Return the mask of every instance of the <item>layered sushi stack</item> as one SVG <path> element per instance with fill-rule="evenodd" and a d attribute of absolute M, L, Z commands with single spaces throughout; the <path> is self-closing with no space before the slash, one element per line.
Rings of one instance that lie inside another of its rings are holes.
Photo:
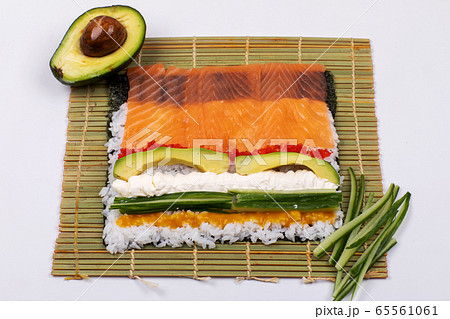
<path fill-rule="evenodd" d="M 161 64 L 130 68 L 127 73 L 129 88 L 127 101 L 112 115 L 111 128 L 112 137 L 108 143 L 111 167 L 108 185 L 102 191 L 105 218 L 104 239 L 110 253 L 122 252 L 129 248 L 138 248 L 150 243 L 158 247 L 167 246 L 178 247 L 184 244 L 213 248 L 216 242 L 233 242 L 242 240 L 261 241 L 267 245 L 280 239 L 299 240 L 324 238 L 341 225 L 342 214 L 340 210 L 341 194 L 338 190 L 340 180 L 336 163 L 338 138 L 334 126 L 335 101 L 332 78 L 322 65 L 290 64 L 273 64 L 220 67 L 207 67 L 196 69 L 166 68 Z"/>

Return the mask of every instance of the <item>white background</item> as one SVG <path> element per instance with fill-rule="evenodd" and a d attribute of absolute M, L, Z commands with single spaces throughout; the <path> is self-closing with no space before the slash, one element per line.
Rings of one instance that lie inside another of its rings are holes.
<path fill-rule="evenodd" d="M 366 281 L 359 295 L 359 300 L 450 300 L 448 268 L 450 263 L 448 246 L 450 213 L 448 200 L 450 196 L 449 181 L 450 91 L 448 87 L 450 80 L 450 6 L 448 1 L 395 1 L 379 0 L 369 9 L 374 1 L 245 1 L 144 1 L 122 1 L 136 8 L 147 18 L 147 37 L 168 36 L 274 36 L 355 37 L 370 38 L 372 43 L 377 114 L 378 119 L 383 183 L 385 187 L 392 181 L 413 194 L 410 214 L 397 235 L 399 243 L 388 257 L 390 279 Z M 0 88 L 1 106 L 0 129 L 1 142 L 0 191 L 0 300 L 6 300 L 216 300 L 330 300 L 332 284 L 323 281 L 308 286 L 298 279 L 283 279 L 277 284 L 250 281 L 236 284 L 233 279 L 214 279 L 208 282 L 198 282 L 191 279 L 149 278 L 161 285 L 154 290 L 134 279 L 92 278 L 88 281 L 68 281 L 50 275 L 53 250 L 58 233 L 59 209 L 66 135 L 69 88 L 56 81 L 49 70 L 48 62 L 66 30 L 75 18 L 91 7 L 115 4 L 117 1 L 47 0 L 40 3 L 29 1 L 7 1 L 0 10 L 0 55 L 1 59 Z"/>

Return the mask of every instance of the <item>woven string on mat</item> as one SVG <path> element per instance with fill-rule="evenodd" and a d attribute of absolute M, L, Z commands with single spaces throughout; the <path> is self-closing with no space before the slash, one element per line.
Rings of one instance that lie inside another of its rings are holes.
<path fill-rule="evenodd" d="M 194 243 L 193 254 L 193 279 L 201 281 L 206 281 L 211 279 L 211 277 L 202 277 L 198 276 L 198 254 L 197 247 Z"/>
<path fill-rule="evenodd" d="M 312 253 L 310 247 L 310 242 L 308 239 L 307 244 L 307 250 L 306 252 L 308 265 L 307 263 L 308 275 L 307 277 L 303 277 L 302 279 L 304 283 L 313 283 L 318 280 L 333 281 L 335 281 L 335 278 L 331 277 L 312 277 L 313 268 L 312 267 L 312 256 L 311 258 Z"/>
<path fill-rule="evenodd" d="M 306 253 L 307 259 L 307 263 L 308 275 L 307 277 L 303 277 L 303 281 L 306 283 L 312 283 L 316 280 L 312 278 L 312 262 L 311 255 L 310 242 L 308 239 L 307 244 L 307 249 Z"/>
<path fill-rule="evenodd" d="M 356 70 L 356 65 L 354 47 L 354 40 L 355 39 L 351 38 L 351 48 L 352 70 L 352 106 L 353 114 L 355 125 L 355 133 L 356 143 L 358 155 L 358 160 L 360 172 L 362 174 L 364 174 L 364 169 L 363 164 L 361 146 L 360 147 L 359 126 L 356 105 L 356 78 L 355 74 Z M 367 243 L 364 243 L 363 247 L 365 251 L 368 247 Z M 363 210 L 365 206 L 365 198 L 363 198 Z"/>
<path fill-rule="evenodd" d="M 251 275 L 252 270 L 251 269 L 251 265 L 250 246 L 250 242 L 246 242 L 246 248 L 245 255 L 246 253 L 247 271 L 247 275 L 244 277 L 236 277 L 236 282 L 241 282 L 245 280 L 250 280 L 252 279 L 257 281 L 274 283 L 278 283 L 279 279 L 277 277 L 269 278 L 262 278 L 256 277 Z"/>
<path fill-rule="evenodd" d="M 249 63 L 249 57 L 250 43 L 250 39 L 248 35 L 246 39 L 245 57 L 245 64 L 248 65 Z"/>
<path fill-rule="evenodd" d="M 196 36 L 193 37 L 192 46 L 192 54 L 193 66 L 191 67 L 196 68 L 196 59 L 197 53 L 196 42 L 196 38 L 197 40 Z"/>
<path fill-rule="evenodd" d="M 355 125 L 355 134 L 357 150 L 358 154 L 358 158 L 360 173 L 364 174 L 362 155 L 360 143 L 359 130 L 359 126 L 357 114 L 356 103 L 356 83 L 355 70 L 356 66 L 355 59 L 354 44 L 354 40 L 355 39 L 351 38 L 351 49 L 352 71 L 352 100 L 353 114 Z"/>
<path fill-rule="evenodd" d="M 158 287 L 158 283 L 151 282 L 143 279 L 135 274 L 135 251 L 133 248 L 130 252 L 130 269 L 129 278 L 132 279 L 136 279 L 148 286 L 153 288 L 157 288 Z"/>
<path fill-rule="evenodd" d="M 67 280 L 73 280 L 88 279 L 89 277 L 79 272 L 79 263 L 78 238 L 78 230 L 79 196 L 80 189 L 81 169 L 87 129 L 88 126 L 90 101 L 90 86 L 87 86 L 86 93 L 86 100 L 84 114 L 85 112 L 85 118 L 83 128 L 79 154 L 77 170 L 76 189 L 75 199 L 74 230 L 74 242 L 73 242 L 75 261 L 75 272 L 74 276 L 69 276 L 64 279 Z"/>
<path fill-rule="evenodd" d="M 301 64 L 302 62 L 301 52 L 302 50 L 302 38 L 300 35 L 298 42 L 298 63 Z"/>
<path fill-rule="evenodd" d="M 138 65 L 141 66 L 142 51 L 144 49 L 141 49 L 138 55 Z"/>

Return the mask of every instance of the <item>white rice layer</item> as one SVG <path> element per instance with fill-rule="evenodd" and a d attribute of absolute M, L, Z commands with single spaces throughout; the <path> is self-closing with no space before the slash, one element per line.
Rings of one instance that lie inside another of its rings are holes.
<path fill-rule="evenodd" d="M 253 222 L 247 222 L 243 224 L 236 223 L 228 224 L 222 229 L 214 226 L 208 223 L 204 223 L 198 228 L 193 228 L 189 226 L 173 229 L 166 227 L 158 227 L 150 225 L 124 227 L 120 227 L 115 223 L 121 215 L 117 210 L 111 210 L 108 214 L 104 230 L 104 237 L 107 248 L 111 253 L 120 253 L 133 248 L 138 249 L 147 244 L 153 244 L 157 247 L 162 247 L 166 246 L 175 247 L 180 247 L 184 244 L 191 246 L 195 244 L 205 248 L 214 248 L 217 242 L 229 244 L 247 239 L 253 242 L 260 241 L 267 245 L 275 243 L 278 239 L 287 239 L 292 241 L 301 240 L 321 240 L 328 236 L 342 225 L 342 211 L 336 212 L 336 221 L 332 224 L 319 221 L 312 225 L 301 225 L 294 223 L 288 227 L 283 227 L 278 224 L 267 224 L 263 227 Z"/>
<path fill-rule="evenodd" d="M 111 186 L 114 182 L 113 169 L 121 148 L 127 114 L 127 104 L 125 103 L 113 114 L 110 126 L 112 137 L 106 144 L 110 153 L 109 157 L 108 184 L 100 193 L 105 207 L 103 213 L 106 218 L 103 234 L 107 250 L 113 253 L 123 252 L 131 248 L 139 248 L 146 244 L 153 244 L 157 247 L 169 246 L 174 247 L 179 247 L 184 244 L 191 245 L 196 244 L 206 248 L 214 248 L 216 242 L 229 243 L 248 239 L 254 242 L 259 240 L 265 244 L 271 244 L 280 239 L 297 240 L 320 240 L 328 236 L 336 229 L 342 225 L 342 211 L 337 211 L 335 223 L 317 222 L 313 225 L 303 225 L 293 224 L 288 228 L 275 224 L 268 224 L 263 227 L 253 222 L 247 222 L 243 224 L 234 223 L 226 225 L 224 230 L 204 222 L 199 228 L 184 227 L 173 229 L 148 225 L 141 226 L 119 227 L 115 222 L 122 214 L 117 210 L 108 209 L 118 194 Z M 193 170 L 182 165 L 171 165 L 153 170 L 165 173 L 186 173 Z M 337 148 L 335 148 L 332 155 L 325 159 L 338 169 L 336 161 Z M 337 146 L 338 140 L 333 119 L 330 112 L 330 121 L 332 125 L 333 135 Z"/>

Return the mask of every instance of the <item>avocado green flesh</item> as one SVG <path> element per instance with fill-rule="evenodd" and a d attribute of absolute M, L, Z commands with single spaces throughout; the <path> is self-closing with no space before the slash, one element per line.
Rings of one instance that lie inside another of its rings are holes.
<path fill-rule="evenodd" d="M 134 153 L 123 157 L 117 160 L 114 167 L 114 176 L 127 181 L 132 176 L 139 175 L 149 168 L 159 166 L 175 164 L 181 164 L 193 167 L 203 172 L 207 172 L 222 173 L 228 171 L 230 163 L 229 158 L 227 154 L 213 151 L 207 149 L 199 148 L 182 149 L 172 148 L 161 147 L 150 151 Z"/>
<path fill-rule="evenodd" d="M 75 85 L 75 86 L 88 84 L 96 81 L 114 72 L 117 72 L 127 66 L 138 53 L 141 48 L 145 38 L 146 26 L 145 22 L 141 14 L 133 8 L 126 6 L 112 6 L 92 9 L 84 13 L 74 21 L 68 30 L 54 54 L 50 62 L 50 67 L 55 77 L 64 84 Z M 88 22 L 99 15 L 104 15 L 109 16 L 117 20 L 124 26 L 127 31 L 127 37 L 121 48 L 103 57 L 88 57 L 82 53 L 80 45 L 80 39 Z"/>
<path fill-rule="evenodd" d="M 338 174 L 331 164 L 323 160 L 315 158 L 302 154 L 287 152 L 282 153 L 277 151 L 276 153 L 272 153 L 254 156 L 240 156 L 236 157 L 236 172 L 243 175 L 253 174 L 259 172 L 271 169 L 285 165 L 300 165 L 308 168 L 315 173 L 315 175 L 338 185 L 340 184 L 340 179 Z"/>
<path fill-rule="evenodd" d="M 174 148 L 160 147 L 154 150 L 143 152 L 134 153 L 121 158 L 116 161 L 113 172 L 115 177 L 127 181 L 132 176 L 140 175 L 146 170 L 151 167 L 175 164 L 181 164 L 193 167 L 203 172 L 213 172 L 218 174 L 229 171 L 230 161 L 227 154 L 213 151 L 201 148 L 194 148 L 180 149 Z M 331 164 L 323 160 L 310 157 L 306 155 L 295 153 L 271 153 L 262 155 L 257 158 L 253 156 L 237 156 L 235 162 L 236 173 L 243 175 L 252 174 L 284 165 L 301 165 L 311 170 L 317 176 L 338 185 L 340 184 L 340 179 L 338 174 Z M 323 190 L 323 192 L 328 192 L 328 190 Z M 243 191 L 248 192 L 252 193 L 252 191 Z"/>

